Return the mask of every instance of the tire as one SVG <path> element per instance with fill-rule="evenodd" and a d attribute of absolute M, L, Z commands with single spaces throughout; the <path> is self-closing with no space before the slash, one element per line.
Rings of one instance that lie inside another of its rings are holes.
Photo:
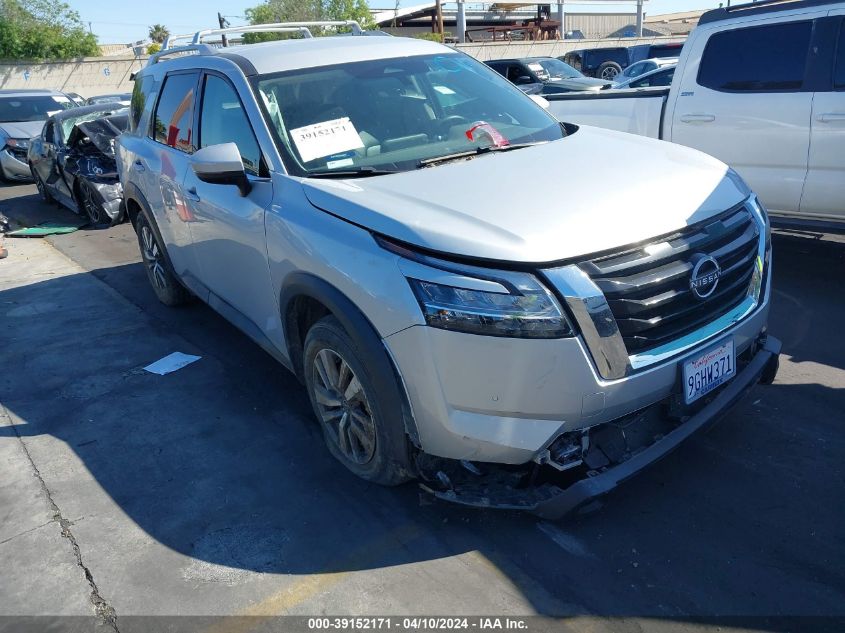
<path fill-rule="evenodd" d="M 107 228 L 113 226 L 119 222 L 120 215 L 114 218 L 109 217 L 102 206 L 99 202 L 91 186 L 86 181 L 77 181 L 75 189 L 75 196 L 78 208 L 80 212 L 85 214 L 88 219 L 90 224 L 95 228 Z"/>
<path fill-rule="evenodd" d="M 157 236 L 146 214 L 142 212 L 138 214 L 136 228 L 141 255 L 147 274 L 148 279 L 159 301 L 167 306 L 176 306 L 184 304 L 190 301 L 192 297 L 190 293 L 178 280 L 173 272 L 165 251 Z"/>
<path fill-rule="evenodd" d="M 53 197 L 46 188 L 41 178 L 36 171 L 32 165 L 30 165 L 30 170 L 39 194 L 39 196 L 43 202 L 48 203 L 55 202 Z"/>
<path fill-rule="evenodd" d="M 597 70 L 596 77 L 602 79 L 612 81 L 622 72 L 622 68 L 617 62 L 608 61 L 601 64 Z"/>
<path fill-rule="evenodd" d="M 316 417 L 322 429 L 325 440 L 331 454 L 349 470 L 362 479 L 387 486 L 398 485 L 412 478 L 408 444 L 405 434 L 402 410 L 386 410 L 386 398 L 382 397 L 366 364 L 367 355 L 358 350 L 353 340 L 334 316 L 327 316 L 312 326 L 306 337 L 304 347 L 304 373 L 306 388 Z"/>

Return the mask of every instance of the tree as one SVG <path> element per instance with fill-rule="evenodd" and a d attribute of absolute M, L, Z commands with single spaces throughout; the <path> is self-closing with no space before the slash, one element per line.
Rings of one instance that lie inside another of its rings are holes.
<path fill-rule="evenodd" d="M 374 24 L 366 0 L 266 0 L 261 4 L 245 10 L 246 17 L 250 24 L 260 24 L 276 22 L 313 21 L 324 20 L 356 20 L 364 28 L 371 28 Z M 244 43 L 283 39 L 290 35 L 283 33 L 244 34 Z M 311 28 L 312 33 L 316 36 L 332 33 L 336 31 Z"/>
<path fill-rule="evenodd" d="M 149 27 L 149 31 L 148 32 L 150 40 L 161 45 L 170 34 L 169 29 L 163 25 L 157 23 Z"/>
<path fill-rule="evenodd" d="M 0 58 L 9 59 L 64 59 L 83 56 L 100 56 L 100 51 L 95 36 L 86 30 L 77 12 L 64 2 L 55 2 L 51 0 L 0 0 Z"/>

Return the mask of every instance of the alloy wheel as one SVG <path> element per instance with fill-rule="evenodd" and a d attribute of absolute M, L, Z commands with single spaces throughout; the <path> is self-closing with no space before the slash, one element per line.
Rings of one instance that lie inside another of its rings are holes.
<path fill-rule="evenodd" d="M 163 266 L 161 253 L 154 235 L 149 226 L 141 225 L 142 255 L 145 263 L 149 271 L 151 280 L 157 288 L 163 291 L 167 290 L 167 282 Z"/>
<path fill-rule="evenodd" d="M 346 458 L 356 464 L 366 464 L 374 457 L 376 446 L 376 430 L 370 407 L 363 387 L 350 366 L 338 353 L 330 349 L 323 349 L 315 355 L 312 368 L 314 395 L 321 420 L 337 447 Z"/>
<path fill-rule="evenodd" d="M 95 200 L 90 186 L 84 183 L 80 186 L 82 197 L 82 205 L 92 225 L 100 225 L 103 221 L 103 213 L 99 205 Z"/>

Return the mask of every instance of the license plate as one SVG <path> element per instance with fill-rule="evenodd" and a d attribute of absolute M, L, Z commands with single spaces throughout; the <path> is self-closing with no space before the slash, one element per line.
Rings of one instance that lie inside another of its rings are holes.
<path fill-rule="evenodd" d="M 683 363 L 683 382 L 685 403 L 690 404 L 732 378 L 736 372 L 733 340 L 727 340 L 715 347 L 710 349 L 696 357 L 688 359 Z"/>

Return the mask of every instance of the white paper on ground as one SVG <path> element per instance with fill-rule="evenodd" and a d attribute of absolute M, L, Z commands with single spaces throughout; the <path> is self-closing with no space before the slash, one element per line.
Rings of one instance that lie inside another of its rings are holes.
<path fill-rule="evenodd" d="M 145 367 L 144 370 L 159 375 L 164 375 L 177 370 L 200 359 L 200 356 L 191 355 L 178 352 L 174 352 Z"/>
<path fill-rule="evenodd" d="M 290 134 L 295 143 L 301 157 L 304 162 L 347 151 L 365 147 L 360 137 L 349 117 L 343 117 L 290 130 Z"/>

